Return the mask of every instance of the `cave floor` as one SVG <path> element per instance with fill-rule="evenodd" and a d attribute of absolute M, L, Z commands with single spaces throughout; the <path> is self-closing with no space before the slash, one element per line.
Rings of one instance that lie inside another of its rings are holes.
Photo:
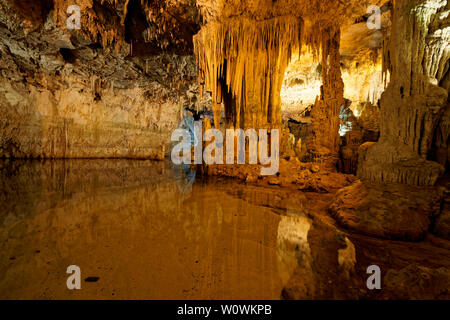
<path fill-rule="evenodd" d="M 448 298 L 448 289 L 442 289 L 450 266 L 450 242 L 430 236 L 421 242 L 390 241 L 350 233 L 339 228 L 326 210 L 334 194 L 307 193 L 289 190 L 276 186 L 265 187 L 248 185 L 242 182 L 223 178 L 202 178 L 187 170 L 161 162 L 126 160 L 81 160 L 17 161 L 0 162 L 1 187 L 0 192 L 0 299 L 278 299 L 282 298 L 333 299 Z M 368 290 L 366 284 L 368 265 L 378 265 L 382 271 L 382 290 Z M 66 271 L 71 264 L 81 268 L 81 290 L 68 290 L 66 283 L 69 276 Z"/>

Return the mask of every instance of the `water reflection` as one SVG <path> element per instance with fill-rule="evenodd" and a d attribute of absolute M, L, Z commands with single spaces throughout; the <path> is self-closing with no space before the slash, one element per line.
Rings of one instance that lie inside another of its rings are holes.
<path fill-rule="evenodd" d="M 295 270 L 300 266 L 300 269 L 304 272 L 303 276 L 307 279 L 313 279 L 313 274 L 311 264 L 312 259 L 311 254 L 311 250 L 308 241 L 308 233 L 311 227 L 311 219 L 310 219 L 304 215 L 296 216 L 282 216 L 278 226 L 277 243 L 277 253 L 279 261 L 279 273 L 283 283 L 287 284 Z"/>
<path fill-rule="evenodd" d="M 112 298 L 143 299 L 278 299 L 286 282 L 290 279 L 296 266 L 300 265 L 307 276 L 311 271 L 311 253 L 308 241 L 311 220 L 303 213 L 304 199 L 278 191 L 246 186 L 236 182 L 195 180 L 195 173 L 160 162 L 119 160 L 63 160 L 42 162 L 34 161 L 1 162 L 0 167 L 1 188 L 0 193 L 0 298 L 87 299 L 108 299 Z M 73 264 L 80 266 L 83 278 L 98 277 L 98 282 L 82 282 L 82 290 L 69 291 L 66 286 L 66 268 Z"/>
<path fill-rule="evenodd" d="M 183 164 L 181 165 L 172 167 L 172 171 L 173 170 L 180 175 L 179 182 L 177 185 L 180 193 L 183 197 L 188 196 L 191 192 L 192 194 L 192 187 L 195 181 L 196 175 L 196 171 L 194 171 L 194 167 L 190 165 Z"/>

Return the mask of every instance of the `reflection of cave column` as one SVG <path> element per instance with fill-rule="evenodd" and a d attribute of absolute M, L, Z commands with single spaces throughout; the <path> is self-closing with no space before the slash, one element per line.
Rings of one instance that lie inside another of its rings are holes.
<path fill-rule="evenodd" d="M 340 108 L 343 104 L 344 85 L 342 80 L 340 66 L 340 32 L 339 28 L 331 28 L 322 31 L 321 35 L 322 59 L 321 63 L 322 67 L 322 80 L 323 82 L 320 99 L 317 99 L 311 113 L 313 129 L 312 130 L 312 142 L 308 146 L 309 151 L 312 155 L 314 161 L 321 163 L 325 167 L 335 170 L 339 151 L 339 126 L 340 122 L 339 117 Z"/>
<path fill-rule="evenodd" d="M 303 214 L 292 216 L 282 216 L 278 225 L 277 240 L 278 271 L 280 275 L 283 287 L 291 280 L 292 275 L 296 272 L 301 275 L 302 283 L 296 283 L 299 289 L 306 295 L 307 292 L 311 293 L 315 291 L 314 284 L 314 276 L 312 268 L 312 261 L 311 250 L 308 241 L 308 234 L 311 227 L 311 220 Z"/>

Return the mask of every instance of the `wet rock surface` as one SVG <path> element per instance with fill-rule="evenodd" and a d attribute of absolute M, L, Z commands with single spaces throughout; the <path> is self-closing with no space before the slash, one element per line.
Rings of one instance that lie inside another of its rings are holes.
<path fill-rule="evenodd" d="M 437 299 L 447 299 L 450 295 L 450 269 L 442 267 L 443 268 L 429 268 L 414 264 L 399 270 L 389 270 L 387 273 L 385 278 L 386 290 L 385 296 L 389 299 L 399 299 L 404 300 L 417 299 L 417 297 L 421 297 L 420 299 L 430 300 Z"/>
<path fill-rule="evenodd" d="M 434 222 L 433 227 L 433 233 L 440 237 L 450 240 L 450 212 L 449 203 L 446 199 L 441 212 Z"/>
<path fill-rule="evenodd" d="M 443 197 L 441 207 L 441 211 L 439 215 L 434 219 L 432 226 L 432 233 L 439 237 L 450 240 L 450 191 L 449 187 L 450 187 L 448 176 L 447 176 L 437 183 L 439 187 L 440 185 L 443 189 Z"/>
<path fill-rule="evenodd" d="M 301 162 L 295 157 L 290 157 L 288 160 L 284 159 L 280 159 L 279 171 L 275 176 L 261 176 L 261 166 L 257 165 L 211 165 L 202 167 L 201 172 L 208 176 L 219 176 L 237 178 L 251 184 L 262 185 L 260 186 L 269 185 L 278 186 L 290 189 L 326 193 L 334 192 L 344 187 L 349 185 L 357 179 L 355 176 L 348 174 L 343 174 L 322 169 L 318 164 L 312 163 L 305 163 Z"/>
<path fill-rule="evenodd" d="M 442 193 L 436 188 L 431 188 L 426 189 L 396 184 L 378 184 L 365 181 L 358 181 L 351 185 L 338 191 L 332 203 L 329 208 L 332 215 L 340 224 L 352 231 L 383 238 L 389 239 L 422 240 L 429 229 L 432 219 L 440 214 Z"/>

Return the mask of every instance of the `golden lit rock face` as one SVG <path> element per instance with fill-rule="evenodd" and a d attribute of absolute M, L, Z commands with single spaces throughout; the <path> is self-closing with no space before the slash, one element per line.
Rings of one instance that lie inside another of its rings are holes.
<path fill-rule="evenodd" d="M 339 116 L 340 109 L 344 102 L 344 84 L 341 77 L 340 60 L 340 29 L 331 29 L 326 31 L 322 35 L 322 72 L 323 85 L 320 99 L 317 100 L 312 110 L 311 114 L 313 125 L 311 141 L 308 145 L 308 149 L 314 160 L 331 169 L 336 168 L 340 143 L 339 141 L 340 137 L 338 132 L 340 123 Z"/>
<path fill-rule="evenodd" d="M 252 128 L 277 127 L 281 126 L 281 111 L 280 92 L 285 70 L 293 51 L 299 50 L 302 22 L 299 18 L 292 17 L 282 17 L 258 22 L 241 18 L 230 18 L 222 22 L 208 23 L 194 39 L 195 53 L 199 69 L 199 78 L 200 84 L 205 86 L 206 90 L 212 92 L 214 114 L 216 128 L 220 122 L 221 112 L 221 103 L 224 102 L 227 125 L 242 128 Z"/>
<path fill-rule="evenodd" d="M 348 43 L 344 43 L 345 48 L 343 48 L 342 39 L 348 40 L 349 34 L 342 34 L 341 39 L 341 63 L 342 79 L 344 83 L 344 97 L 352 102 L 350 109 L 356 112 L 356 116 L 360 114 L 362 105 L 369 102 L 375 106 L 385 89 L 386 82 L 389 83 L 388 79 L 383 79 L 381 50 L 376 50 L 366 49 L 353 56 L 349 51 Z M 321 62 L 314 58 L 312 54 L 304 47 L 300 56 L 294 55 L 291 62 L 286 70 L 281 94 L 282 106 L 282 115 L 283 119 L 290 118 L 299 120 L 304 110 L 314 104 L 317 97 L 320 96 L 320 88 L 322 84 L 321 69 Z M 358 44 L 351 46 L 352 49 L 359 50 Z"/>
<path fill-rule="evenodd" d="M 303 19 L 312 21 L 324 28 L 334 25 L 339 25 L 348 22 L 353 22 L 353 18 L 361 17 L 366 13 L 366 9 L 371 5 L 380 5 L 386 1 L 380 0 L 352 0 L 348 1 L 334 0 L 261 0 L 197 0 L 197 3 L 206 21 L 220 20 L 232 16 L 246 16 L 258 20 L 268 19 L 281 16 L 290 15 L 301 16 Z"/>
<path fill-rule="evenodd" d="M 224 101 L 227 126 L 259 128 L 270 126 L 279 126 L 281 119 L 280 94 L 284 73 L 293 51 L 300 52 L 302 41 L 311 47 L 315 57 L 324 44 L 324 39 L 334 35 L 330 30 L 335 30 L 347 20 L 362 16 L 369 4 L 368 0 L 346 3 L 339 1 L 243 1 L 197 1 L 207 23 L 195 38 L 195 51 L 199 68 L 201 84 L 205 84 L 206 90 L 213 93 L 213 107 L 217 124 L 220 118 L 221 110 L 220 104 Z M 336 132 L 334 124 L 331 129 Z M 232 97 L 226 97 L 229 92 Z"/>
<path fill-rule="evenodd" d="M 450 4 L 445 1 L 430 1 L 416 0 L 407 2 L 401 1 L 394 1 L 391 36 L 389 44 L 385 47 L 386 55 L 391 58 L 386 61 L 386 65 L 391 72 L 391 80 L 381 99 L 380 140 L 377 144 L 364 150 L 360 155 L 359 176 L 380 182 L 394 183 L 398 182 L 419 185 L 433 185 L 443 171 L 442 167 L 434 162 L 427 161 L 432 143 L 436 124 L 448 105 L 448 90 L 438 85 L 442 82 L 444 73 L 441 66 L 449 62 L 448 47 L 448 27 L 450 23 L 449 12 Z M 436 34 L 440 34 L 439 39 L 442 45 L 436 45 Z M 426 33 L 431 36 L 425 37 Z"/>
<path fill-rule="evenodd" d="M 350 108 L 359 114 L 362 105 L 368 102 L 376 105 L 389 80 L 389 76 L 383 79 L 383 46 L 389 38 L 391 20 L 390 1 L 381 6 L 380 30 L 374 29 L 369 29 L 365 20 L 368 15 L 354 21 L 349 19 L 341 28 L 340 48 L 342 77 L 344 84 L 344 97 L 352 102 Z M 320 87 L 322 83 L 321 72 L 321 61 L 317 56 L 317 52 L 313 52 L 309 46 L 303 46 L 300 57 L 294 56 L 286 71 L 285 78 L 281 94 L 282 102 L 282 113 L 283 119 L 290 118 L 297 120 L 301 119 L 301 113 L 308 107 L 314 104 L 317 96 L 320 96 Z"/>
<path fill-rule="evenodd" d="M 189 54 L 192 50 L 192 33 L 191 24 L 197 16 L 191 12 L 190 1 L 180 2 L 175 6 L 160 2 L 152 2 L 152 12 L 159 11 L 151 23 L 146 13 L 148 2 L 137 0 L 119 0 L 115 1 L 85 0 L 76 1 L 81 11 L 81 29 L 69 30 L 66 25 L 68 16 L 67 8 L 73 1 L 60 0 L 52 1 L 0 0 L 0 7 L 0 121 L 0 157 L 11 158 L 142 158 L 163 159 L 170 150 L 170 136 L 179 123 L 183 108 L 198 104 L 195 60 Z M 144 41 L 142 31 L 158 24 L 167 33 L 159 33 L 157 45 L 154 40 Z M 177 13 L 181 8 L 185 8 L 185 14 L 192 17 L 181 22 L 166 19 L 168 15 Z M 169 42 L 165 53 L 160 53 L 165 39 Z M 185 35 L 177 32 L 182 26 L 187 30 Z M 190 33 L 189 42 L 183 42 L 183 37 Z"/>
<path fill-rule="evenodd" d="M 286 69 L 281 93 L 282 113 L 283 120 L 289 118 L 299 121 L 301 118 L 304 110 L 315 103 L 317 96 L 320 96 L 321 78 L 320 69 L 320 63 L 315 60 L 312 53 L 304 46 L 300 55 L 293 54 L 291 61 Z"/>

